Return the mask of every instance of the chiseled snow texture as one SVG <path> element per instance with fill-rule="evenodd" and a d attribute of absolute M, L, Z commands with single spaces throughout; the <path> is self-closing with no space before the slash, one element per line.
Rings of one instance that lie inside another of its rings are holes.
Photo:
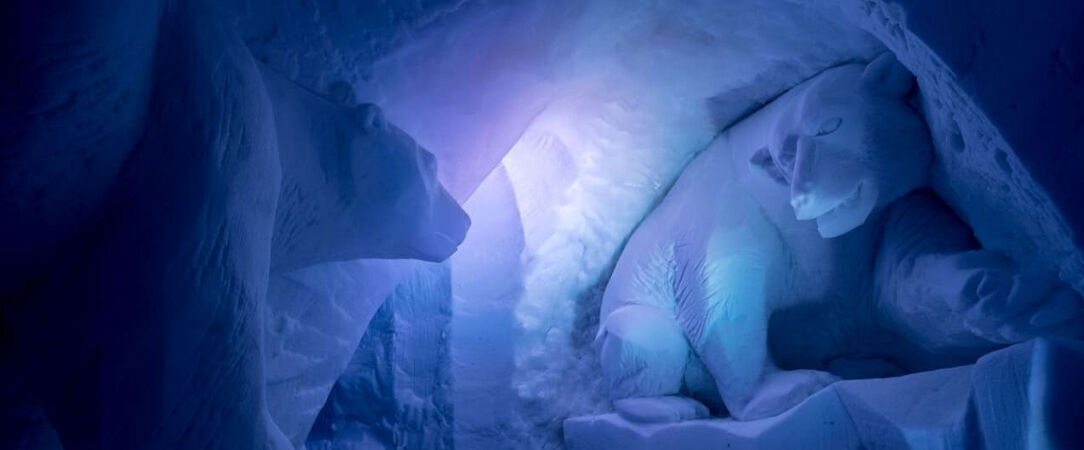
<path fill-rule="evenodd" d="M 609 448 L 629 450 L 672 449 L 694 450 L 705 449 L 751 449 L 778 450 L 799 448 L 817 450 L 861 449 L 861 437 L 847 417 L 846 408 L 833 389 L 825 389 L 810 397 L 798 407 L 776 417 L 740 423 L 729 419 L 704 419 L 662 424 L 646 424 L 631 422 L 614 413 L 572 418 L 564 422 L 564 436 L 566 448 L 576 450 Z"/>
<path fill-rule="evenodd" d="M 448 338 L 451 315 L 451 290 L 448 264 L 416 263 L 417 269 L 402 282 L 377 312 L 343 375 L 339 378 L 306 442 L 307 449 L 398 448 L 452 449 L 452 411 Z"/>
<path fill-rule="evenodd" d="M 973 447 L 978 434 L 968 415 L 973 413 L 968 401 L 973 380 L 998 375 L 996 371 L 982 372 L 988 368 L 981 365 L 976 368 L 965 366 L 920 373 L 892 379 L 874 379 L 840 382 L 831 387 L 846 408 L 846 412 L 861 437 L 864 448 L 964 449 Z M 1024 364 L 1028 361 L 1017 361 Z"/>
<path fill-rule="evenodd" d="M 410 261 L 360 260 L 350 262 L 328 263 L 273 275 L 269 287 L 264 326 L 264 352 L 267 402 L 269 411 L 276 424 L 295 446 L 303 444 L 336 380 L 346 367 L 368 324 L 381 304 L 394 290 L 400 279 L 414 268 Z"/>
<path fill-rule="evenodd" d="M 975 369 L 979 376 L 973 377 L 972 402 L 982 434 L 982 447 L 993 450 L 1057 448 L 1062 449 L 1084 448 L 1084 434 L 1079 425 L 1084 422 L 1084 389 L 1079 382 L 1079 375 L 1084 368 L 1084 343 L 1077 341 L 1045 340 L 1040 339 L 1006 349 L 986 356 L 979 361 Z"/>
<path fill-rule="evenodd" d="M 1079 448 L 1083 441 L 1078 427 L 1084 416 L 1084 391 L 1074 377 L 1084 366 L 1084 345 L 1077 341 L 1037 339 L 988 354 L 974 365 L 925 372 L 893 378 L 841 381 L 819 392 L 791 410 L 777 417 L 740 423 L 729 419 L 696 420 L 665 424 L 635 424 L 613 413 L 567 419 L 563 428 L 568 449 L 618 448 L 631 450 L 664 448 L 699 449 L 863 449 L 964 449 L 968 448 L 1017 449 Z"/>
<path fill-rule="evenodd" d="M 305 443 L 308 449 L 427 448 L 472 448 L 515 447 L 519 445 L 501 432 L 514 417 L 515 393 L 512 387 L 515 345 L 518 329 L 513 313 L 513 300 L 522 294 L 522 266 L 523 236 L 514 194 L 503 167 L 496 169 L 464 206 L 474 219 L 470 234 L 446 265 L 413 264 L 413 271 L 378 310 L 339 379 Z M 284 397 L 276 394 L 273 383 L 268 398 Z M 281 406 L 296 405 L 292 399 Z"/>

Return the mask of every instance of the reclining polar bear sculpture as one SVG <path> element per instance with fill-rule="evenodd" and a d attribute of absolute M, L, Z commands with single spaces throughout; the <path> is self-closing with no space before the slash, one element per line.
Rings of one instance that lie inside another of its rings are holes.
<path fill-rule="evenodd" d="M 842 377 L 884 376 L 968 362 L 997 347 L 1041 335 L 1080 336 L 1080 296 L 1050 275 L 1020 271 L 1003 257 L 977 247 L 969 229 L 935 196 L 921 189 L 933 156 L 925 123 L 905 100 L 914 83 L 912 75 L 888 53 L 866 66 L 853 64 L 830 69 L 802 84 L 727 131 L 691 163 L 662 202 L 629 238 L 604 294 L 596 345 L 615 406 L 628 419 L 643 421 L 681 420 L 705 415 L 708 410 L 691 396 L 744 420 L 773 416 L 788 409 L 818 390 Z"/>

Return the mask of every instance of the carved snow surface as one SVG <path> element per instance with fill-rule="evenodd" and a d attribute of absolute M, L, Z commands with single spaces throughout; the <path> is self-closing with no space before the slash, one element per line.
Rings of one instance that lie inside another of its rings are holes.
<path fill-rule="evenodd" d="M 852 64 L 830 69 L 807 81 L 727 131 L 689 165 L 664 200 L 632 234 L 606 287 L 596 345 L 613 399 L 697 394 L 684 375 L 704 365 L 730 415 L 743 421 L 777 415 L 841 377 L 883 376 L 966 363 L 991 349 L 1039 336 L 1079 337 L 1084 331 L 1080 296 L 1049 272 L 1016 266 L 1004 256 L 978 247 L 967 227 L 934 194 L 917 190 L 925 180 L 933 150 L 921 119 L 904 98 L 913 86 L 913 78 L 888 52 L 866 65 Z"/>
<path fill-rule="evenodd" d="M 614 413 L 568 419 L 563 425 L 566 447 L 573 450 L 602 448 L 641 449 L 672 448 L 693 449 L 751 449 L 768 450 L 797 448 L 818 449 L 962 449 L 1079 448 L 1083 443 L 1078 428 L 1084 409 L 1084 391 L 1073 376 L 1084 369 L 1084 346 L 1079 341 L 1038 339 L 1000 350 L 980 358 L 976 364 L 891 378 L 841 381 L 815 394 L 792 409 L 776 417 L 745 422 L 732 419 L 706 419 L 669 423 L 638 423 Z"/>

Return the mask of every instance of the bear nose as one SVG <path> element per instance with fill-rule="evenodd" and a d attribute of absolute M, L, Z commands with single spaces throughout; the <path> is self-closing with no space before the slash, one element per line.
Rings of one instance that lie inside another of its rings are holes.
<path fill-rule="evenodd" d="M 795 213 L 796 220 L 807 220 L 816 218 L 817 214 L 815 206 L 814 208 L 815 200 L 813 193 L 805 193 L 792 195 L 790 203 Z"/>
<path fill-rule="evenodd" d="M 815 191 L 813 182 L 806 175 L 801 177 L 795 176 L 791 184 L 791 199 L 792 204 L 798 201 L 804 201 L 805 198 L 810 196 Z"/>
<path fill-rule="evenodd" d="M 807 204 L 811 201 L 811 195 L 807 194 L 799 194 L 795 195 L 792 195 L 790 202 L 791 205 L 796 211 L 805 208 Z"/>
<path fill-rule="evenodd" d="M 439 192 L 431 205 L 433 222 L 429 225 L 433 228 L 418 238 L 421 243 L 420 248 L 424 250 L 417 257 L 422 260 L 440 262 L 451 256 L 463 241 L 471 224 L 471 220 L 469 216 L 443 187 L 440 187 Z"/>

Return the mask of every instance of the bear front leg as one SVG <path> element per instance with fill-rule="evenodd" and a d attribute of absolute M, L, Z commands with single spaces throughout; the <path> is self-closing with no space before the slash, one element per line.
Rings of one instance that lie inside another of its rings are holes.
<path fill-rule="evenodd" d="M 693 259 L 698 262 L 687 266 L 679 278 L 679 319 L 693 348 L 715 381 L 717 389 L 731 416 L 738 420 L 753 420 L 777 415 L 790 409 L 839 378 L 826 372 L 811 370 L 784 371 L 775 366 L 768 349 L 768 325 L 772 308 L 768 287 L 773 278 L 769 268 L 775 266 L 784 254 L 773 237 L 762 233 L 750 234 L 751 228 L 734 230 L 713 240 L 707 258 Z"/>
<path fill-rule="evenodd" d="M 936 271 L 944 274 L 942 287 L 948 306 L 966 330 L 981 339 L 996 344 L 1015 344 L 1038 336 L 1052 336 L 1079 339 L 1084 333 L 1083 300 L 1077 292 L 1049 272 L 1023 270 L 1000 254 L 983 249 L 937 258 L 930 258 L 919 263 L 929 266 L 928 271 Z"/>
<path fill-rule="evenodd" d="M 601 362 L 603 374 L 608 382 L 612 399 L 655 396 L 675 395 L 679 392 L 688 356 L 689 348 L 682 332 L 674 318 L 654 307 L 632 304 L 616 309 L 606 318 L 596 339 L 596 344 Z"/>
<path fill-rule="evenodd" d="M 715 318 L 707 327 L 706 332 L 694 347 L 715 380 L 718 391 L 731 416 L 738 420 L 753 420 L 775 416 L 790 409 L 821 389 L 839 380 L 836 376 L 826 372 L 814 370 L 782 370 L 776 367 L 768 353 L 767 338 L 767 315 L 754 313 L 750 315 L 739 313 L 711 313 Z"/>
<path fill-rule="evenodd" d="M 1022 270 L 998 253 L 981 249 L 972 237 L 970 229 L 955 216 L 940 199 L 928 192 L 916 192 L 900 200 L 889 213 L 877 262 L 877 300 L 882 320 L 896 331 L 929 350 L 939 353 L 976 356 L 1001 345 L 1019 342 L 1038 336 L 1080 337 L 1082 329 L 1082 301 L 1080 296 L 1052 274 Z"/>
<path fill-rule="evenodd" d="M 690 349 L 683 333 L 672 314 L 655 307 L 635 304 L 630 304 L 614 310 L 605 320 L 596 339 L 596 344 L 604 377 L 608 383 L 615 407 L 620 415 L 631 421 L 653 423 L 678 421 L 705 417 L 709 414 L 707 408 L 695 400 L 678 396 L 681 387 Z"/>

